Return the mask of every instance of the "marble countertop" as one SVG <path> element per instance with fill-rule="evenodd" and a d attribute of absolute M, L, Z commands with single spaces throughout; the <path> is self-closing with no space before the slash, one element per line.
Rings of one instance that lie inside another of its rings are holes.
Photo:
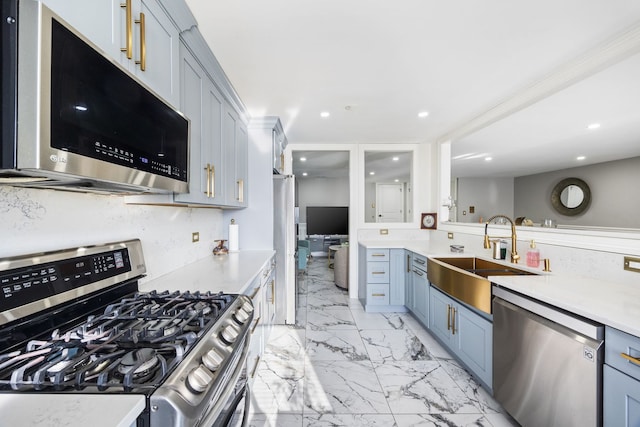
<path fill-rule="evenodd" d="M 0 412 L 2 416 L 1 426 L 10 426 L 69 427 L 128 427 L 135 424 L 136 419 L 145 407 L 145 397 L 141 395 L 118 395 L 110 394 L 106 400 L 104 395 L 58 394 L 39 394 L 17 393 L 15 394 L 0 394 Z"/>
<path fill-rule="evenodd" d="M 272 250 L 264 250 L 260 251 L 243 251 L 217 256 L 212 255 L 192 263 L 159 277 L 139 285 L 140 291 L 149 291 L 153 290 L 162 291 L 166 290 L 173 291 L 199 291 L 204 292 L 209 291 L 231 293 L 243 293 L 257 275 L 267 264 L 276 252 Z"/>
<path fill-rule="evenodd" d="M 518 268 L 534 272 L 539 275 L 521 276 L 490 276 L 489 280 L 498 285 L 578 315 L 640 337 L 640 286 L 611 282 L 580 275 L 566 274 L 544 273 L 539 269 L 530 268 L 518 263 Z M 512 265 L 505 261 L 499 261 L 472 253 L 451 253 L 446 245 L 432 245 L 427 241 L 362 241 L 358 243 L 367 248 L 395 248 L 406 249 L 428 257 L 446 257 L 474 256 L 507 265 Z"/>

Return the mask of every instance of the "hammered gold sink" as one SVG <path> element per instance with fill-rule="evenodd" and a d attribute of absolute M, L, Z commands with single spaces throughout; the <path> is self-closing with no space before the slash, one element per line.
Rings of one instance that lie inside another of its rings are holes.
<path fill-rule="evenodd" d="M 427 276 L 431 284 L 448 294 L 486 313 L 491 314 L 491 282 L 486 278 L 491 276 L 514 275 L 535 275 L 535 274 L 510 265 L 502 264 L 474 257 L 439 257 L 437 258 L 428 258 L 427 265 Z"/>

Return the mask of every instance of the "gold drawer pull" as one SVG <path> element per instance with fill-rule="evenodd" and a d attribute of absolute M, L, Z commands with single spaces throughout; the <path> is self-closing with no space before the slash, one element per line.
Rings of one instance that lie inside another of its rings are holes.
<path fill-rule="evenodd" d="M 384 274 L 387 272 L 383 271 L 375 271 L 370 274 L 377 275 Z"/>
<path fill-rule="evenodd" d="M 447 304 L 447 330 L 450 330 L 451 328 L 451 305 L 449 304 Z"/>
<path fill-rule="evenodd" d="M 372 296 L 375 297 L 383 297 L 387 295 L 383 293 L 382 293 L 373 293 Z"/>
<path fill-rule="evenodd" d="M 640 358 L 637 358 L 624 353 L 619 354 L 625 359 L 634 364 L 640 366 Z"/>
<path fill-rule="evenodd" d="M 380 253 L 375 253 L 370 255 L 373 257 L 382 257 L 386 256 L 386 254 Z"/>

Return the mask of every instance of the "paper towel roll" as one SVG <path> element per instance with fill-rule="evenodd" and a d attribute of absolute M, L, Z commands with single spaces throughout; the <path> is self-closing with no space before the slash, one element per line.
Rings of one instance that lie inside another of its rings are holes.
<path fill-rule="evenodd" d="M 230 252 L 237 252 L 239 249 L 238 245 L 239 243 L 239 225 L 235 223 L 235 220 L 232 220 L 229 226 L 228 248 Z"/>

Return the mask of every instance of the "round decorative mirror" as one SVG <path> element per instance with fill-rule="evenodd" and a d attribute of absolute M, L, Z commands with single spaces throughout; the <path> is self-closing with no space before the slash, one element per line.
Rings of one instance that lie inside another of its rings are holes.
<path fill-rule="evenodd" d="M 573 216 L 578 215 L 586 211 L 589 206 L 591 199 L 590 189 L 586 182 L 577 178 L 568 178 L 560 181 L 553 189 L 551 195 L 551 203 L 554 209 L 561 214 L 568 216 Z"/>

